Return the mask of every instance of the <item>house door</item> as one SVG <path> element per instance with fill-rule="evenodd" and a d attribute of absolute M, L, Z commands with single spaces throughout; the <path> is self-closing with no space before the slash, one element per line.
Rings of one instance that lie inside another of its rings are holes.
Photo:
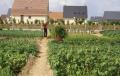
<path fill-rule="evenodd" d="M 21 15 L 21 22 L 24 23 L 24 15 Z"/>

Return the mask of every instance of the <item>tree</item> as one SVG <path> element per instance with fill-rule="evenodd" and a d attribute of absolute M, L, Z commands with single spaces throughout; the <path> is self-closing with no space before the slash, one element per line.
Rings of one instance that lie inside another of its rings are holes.
<path fill-rule="evenodd" d="M 4 22 L 1 18 L 0 16 L 0 24 L 4 24 Z"/>

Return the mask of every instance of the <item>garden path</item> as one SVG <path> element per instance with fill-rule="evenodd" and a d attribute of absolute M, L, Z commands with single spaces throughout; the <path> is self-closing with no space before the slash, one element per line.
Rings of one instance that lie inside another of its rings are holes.
<path fill-rule="evenodd" d="M 47 52 L 48 48 L 47 43 L 48 43 L 48 39 L 47 38 L 43 38 L 43 39 L 37 42 L 39 46 L 39 52 L 37 56 L 34 61 L 35 62 L 29 62 L 26 66 L 26 70 L 22 70 L 24 71 L 19 75 L 17 76 L 53 76 L 53 72 L 50 68 L 50 64 L 49 66 L 47 58 L 48 57 L 48 53 Z"/>

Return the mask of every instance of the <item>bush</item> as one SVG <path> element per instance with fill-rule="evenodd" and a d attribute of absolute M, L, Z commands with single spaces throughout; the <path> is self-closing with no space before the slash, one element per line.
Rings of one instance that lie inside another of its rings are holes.
<path fill-rule="evenodd" d="M 0 18 L 0 24 L 4 24 L 3 20 Z"/>
<path fill-rule="evenodd" d="M 67 35 L 67 33 L 64 26 L 58 25 L 56 26 L 54 26 L 51 31 L 52 37 L 56 38 L 58 40 L 63 40 L 63 37 L 64 39 Z"/>
<path fill-rule="evenodd" d="M 0 28 L 1 31 L 3 29 L 1 28 Z"/>
<path fill-rule="evenodd" d="M 36 19 L 34 22 L 34 24 L 39 24 L 40 21 Z"/>
<path fill-rule="evenodd" d="M 0 69 L 0 75 L 3 76 L 15 76 L 11 70 L 10 71 L 10 67 L 6 67 L 2 69 Z"/>

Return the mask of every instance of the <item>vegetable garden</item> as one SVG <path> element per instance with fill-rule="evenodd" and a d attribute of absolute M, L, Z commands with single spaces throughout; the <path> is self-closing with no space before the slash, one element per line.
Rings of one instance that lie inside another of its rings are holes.
<path fill-rule="evenodd" d="M 103 35 L 108 37 L 120 39 L 120 30 L 106 30 L 108 31 L 103 31 L 101 32 Z"/>
<path fill-rule="evenodd" d="M 49 62 L 50 64 L 53 70 L 54 70 L 55 76 L 120 76 L 120 40 L 119 40 L 120 38 L 119 34 L 117 34 L 119 38 L 119 39 L 113 38 L 109 38 L 112 36 L 106 37 L 98 37 L 90 35 L 72 36 L 71 36 L 67 38 L 62 42 L 58 42 L 54 41 L 49 42 L 49 58 L 48 56 Z"/>
<path fill-rule="evenodd" d="M 30 31 L 16 30 L 0 30 L 0 36 L 11 37 L 18 37 L 16 38 L 21 37 L 28 38 L 41 37 L 43 35 L 42 32 L 43 31 Z"/>
<path fill-rule="evenodd" d="M 38 51 L 36 41 L 37 38 L 35 37 L 37 37 L 41 38 L 42 34 L 42 32 L 40 31 L 30 31 L 14 30 L 1 30 L 0 32 L 0 36 L 2 37 L 6 37 L 5 38 L 0 40 L 0 76 L 17 76 L 17 75 L 25 65 L 30 55 L 31 56 L 36 56 L 36 55 Z"/>
<path fill-rule="evenodd" d="M 48 57 L 49 63 L 54 72 L 54 75 L 57 76 L 120 76 L 120 30 L 117 30 L 103 31 L 100 33 L 104 35 L 101 37 L 99 37 L 85 33 L 84 32 L 81 36 L 80 34 L 82 33 L 77 34 L 79 32 L 73 33 L 71 33 L 71 31 L 67 34 L 66 30 L 63 30 L 67 28 L 57 26 L 56 30 L 52 30 L 54 36 L 53 36 L 56 40 L 57 41 L 54 40 L 50 41 L 48 45 L 49 46 L 48 53 Z M 42 31 L 32 31 L 14 30 L 0 30 L 0 37 L 5 37 L 5 39 L 0 39 L 0 76 L 17 76 L 17 75 L 25 65 L 30 55 L 35 56 L 36 56 L 37 53 L 36 38 L 41 38 L 42 36 Z M 71 30 L 78 28 L 72 28 L 70 27 Z M 72 35 L 72 34 L 76 34 L 76 35 Z"/>

